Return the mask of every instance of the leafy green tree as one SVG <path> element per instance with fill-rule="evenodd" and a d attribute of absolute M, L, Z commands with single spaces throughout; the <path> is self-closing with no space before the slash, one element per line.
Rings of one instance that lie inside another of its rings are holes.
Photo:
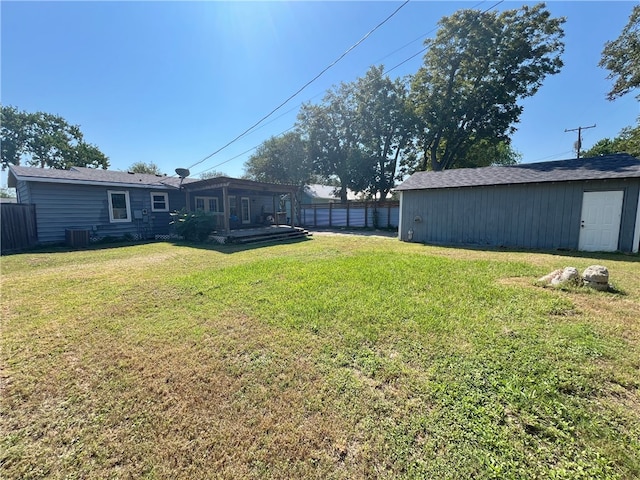
<path fill-rule="evenodd" d="M 347 201 L 347 192 L 348 188 L 357 189 L 357 180 L 359 176 L 357 169 L 363 165 L 362 159 L 363 153 L 359 147 L 357 124 L 355 120 L 356 115 L 354 84 L 343 84 L 328 91 L 319 105 L 305 104 L 301 107 L 298 117 L 298 125 L 301 131 L 303 139 L 307 142 L 309 158 L 313 166 L 313 170 L 324 178 L 336 177 L 340 183 L 339 192 L 342 203 Z"/>
<path fill-rule="evenodd" d="M 614 139 L 606 138 L 602 139 L 595 143 L 593 147 L 583 153 L 583 157 L 591 157 L 619 153 L 627 153 L 636 157 L 640 158 L 640 123 L 634 127 L 625 127 Z"/>
<path fill-rule="evenodd" d="M 413 169 L 422 170 L 442 170 L 469 164 L 465 159 L 474 145 L 487 140 L 492 146 L 508 143 L 522 112 L 518 100 L 534 95 L 547 75 L 558 73 L 563 65 L 560 56 L 564 49 L 562 25 L 565 19 L 551 17 L 543 3 L 532 7 L 524 6 L 516 10 L 508 10 L 501 13 L 462 10 L 440 20 L 437 36 L 424 42 L 428 49 L 424 59 L 424 64 L 412 79 L 410 102 L 417 119 L 417 137 L 420 151 Z"/>
<path fill-rule="evenodd" d="M 108 157 L 105 156 L 96 145 L 89 144 L 81 140 L 75 147 L 71 149 L 63 168 L 68 168 L 71 166 L 83 166 L 93 168 L 99 168 L 106 169 L 109 165 Z"/>
<path fill-rule="evenodd" d="M 392 81 L 384 72 L 384 66 L 374 67 L 370 68 L 366 75 L 355 82 L 354 87 L 355 96 L 354 107 L 356 111 L 354 119 L 359 133 L 358 138 L 362 164 L 354 172 L 354 190 L 365 193 L 375 198 L 385 199 L 395 184 L 401 161 L 410 153 L 412 145 L 412 123 L 411 114 L 406 107 L 407 88 L 401 80 Z"/>
<path fill-rule="evenodd" d="M 24 112 L 19 112 L 15 107 L 9 106 L 1 106 L 0 130 L 1 140 L 0 144 L 2 167 L 4 169 L 10 164 L 19 165 L 22 157 L 26 151 L 28 138 L 29 134 L 27 125 L 31 122 L 31 115 Z"/>
<path fill-rule="evenodd" d="M 312 165 L 309 159 L 306 142 L 301 137 L 299 133 L 289 132 L 277 137 L 272 137 L 259 146 L 256 151 L 245 163 L 245 177 L 251 180 L 274 183 L 296 185 L 305 185 L 313 175 Z"/>
<path fill-rule="evenodd" d="M 70 124 L 60 116 L 42 112 L 30 113 L 18 110 L 11 106 L 2 106 L 1 111 L 0 136 L 2 143 L 2 168 L 6 168 L 10 164 L 20 165 L 23 161 L 28 165 L 53 168 L 66 169 L 72 166 L 80 166 L 106 169 L 109 165 L 109 160 L 96 146 L 85 142 L 79 126 Z"/>
<path fill-rule="evenodd" d="M 490 139 L 481 139 L 471 145 L 464 158 L 460 159 L 457 165 L 461 168 L 480 167 L 495 165 L 514 165 L 520 162 L 522 158 L 521 154 L 513 149 L 511 145 L 504 141 L 495 142 Z"/>
<path fill-rule="evenodd" d="M 128 171 L 135 173 L 151 174 L 156 175 L 162 175 L 162 173 L 159 166 L 153 162 L 146 162 L 140 161 L 132 164 L 128 169 Z"/>
<path fill-rule="evenodd" d="M 613 100 L 626 94 L 636 88 L 640 87 L 640 5 L 635 5 L 633 9 L 628 22 L 620 35 L 616 40 L 606 43 L 604 47 L 599 65 L 609 71 L 608 79 L 615 79 L 614 85 L 607 95 L 608 100 Z"/>

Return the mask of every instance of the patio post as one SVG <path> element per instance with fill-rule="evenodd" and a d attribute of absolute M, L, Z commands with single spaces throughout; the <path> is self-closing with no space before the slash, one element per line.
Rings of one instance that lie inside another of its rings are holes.
<path fill-rule="evenodd" d="M 290 198 L 290 206 L 291 210 L 290 215 L 290 219 L 291 227 L 295 229 L 295 210 L 296 212 L 295 206 L 295 202 L 296 200 L 295 195 L 293 190 L 289 192 Z"/>
<path fill-rule="evenodd" d="M 223 221 L 225 233 L 230 234 L 230 208 L 228 190 L 228 186 L 223 186 L 222 190 L 223 194 L 223 213 L 224 223 Z"/>

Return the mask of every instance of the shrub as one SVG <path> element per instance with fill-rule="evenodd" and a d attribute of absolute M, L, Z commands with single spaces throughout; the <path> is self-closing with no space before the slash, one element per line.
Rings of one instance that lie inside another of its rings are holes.
<path fill-rule="evenodd" d="M 171 214 L 173 218 L 172 225 L 174 225 L 175 231 L 178 235 L 182 236 L 185 240 L 202 242 L 206 240 L 210 234 L 214 231 L 216 222 L 214 217 L 202 211 L 190 212 L 183 210 Z"/>

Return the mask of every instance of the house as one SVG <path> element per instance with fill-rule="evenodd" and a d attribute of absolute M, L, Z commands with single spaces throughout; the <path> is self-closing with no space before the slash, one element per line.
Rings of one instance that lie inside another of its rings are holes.
<path fill-rule="evenodd" d="M 170 234 L 171 212 L 183 210 L 207 212 L 216 217 L 219 230 L 227 233 L 234 229 L 277 223 L 293 223 L 292 215 L 280 210 L 282 196 L 294 197 L 298 187 L 262 183 L 224 177 L 218 177 L 202 180 L 77 167 L 66 170 L 34 168 L 10 165 L 7 185 L 16 188 L 18 203 L 36 205 L 36 224 L 39 243 L 53 243 L 65 241 L 69 232 L 81 232 L 93 238 L 116 237 L 153 238 Z"/>
<path fill-rule="evenodd" d="M 400 194 L 400 213 L 399 240 L 431 244 L 466 245 L 536 249 L 567 249 L 572 250 L 638 252 L 640 243 L 640 160 L 627 154 L 616 154 L 598 157 L 505 166 L 449 170 L 436 172 L 416 172 L 396 189 Z"/>

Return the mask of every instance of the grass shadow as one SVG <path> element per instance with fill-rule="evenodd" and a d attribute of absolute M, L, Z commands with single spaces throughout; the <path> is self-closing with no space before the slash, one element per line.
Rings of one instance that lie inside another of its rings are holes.
<path fill-rule="evenodd" d="M 214 243 L 202 243 L 183 241 L 178 240 L 170 242 L 174 245 L 180 247 L 184 247 L 205 250 L 214 251 L 218 253 L 231 254 L 260 249 L 277 245 L 285 245 L 307 242 L 313 239 L 310 237 L 300 237 L 298 238 L 284 239 L 264 241 L 263 242 L 243 243 L 234 242 L 222 244 Z"/>
<path fill-rule="evenodd" d="M 493 253 L 512 253 L 535 254 L 542 254 L 551 255 L 581 259 L 596 259 L 611 262 L 633 262 L 640 263 L 640 254 L 631 254 L 619 252 L 586 252 L 574 250 L 554 249 L 547 250 L 541 249 L 531 249 L 512 247 L 497 247 L 474 245 L 457 245 L 435 244 L 420 244 L 426 247 L 432 247 L 445 248 L 453 250 L 466 250 Z"/>

